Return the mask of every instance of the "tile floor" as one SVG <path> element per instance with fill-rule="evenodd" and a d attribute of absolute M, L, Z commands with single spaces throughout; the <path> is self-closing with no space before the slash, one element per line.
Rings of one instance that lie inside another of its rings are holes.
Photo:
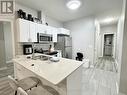
<path fill-rule="evenodd" d="M 0 71 L 0 78 L 7 77 L 5 76 L 12 75 L 13 77 L 14 73 L 14 68 L 13 63 L 8 63 L 10 64 L 7 64 L 6 68 L 1 70 Z"/>
<path fill-rule="evenodd" d="M 98 58 L 98 61 L 95 67 L 102 70 L 108 71 L 117 72 L 117 70 L 114 58 L 113 58 L 109 56 L 106 56 Z"/>
<path fill-rule="evenodd" d="M 117 74 L 113 72 L 102 70 L 93 68 L 91 69 L 87 69 L 83 71 L 83 81 L 82 79 L 83 85 L 82 95 L 117 95 Z"/>

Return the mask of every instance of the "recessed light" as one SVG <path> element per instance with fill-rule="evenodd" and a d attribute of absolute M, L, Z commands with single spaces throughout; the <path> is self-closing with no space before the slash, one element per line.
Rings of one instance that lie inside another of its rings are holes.
<path fill-rule="evenodd" d="M 74 10 L 78 9 L 81 5 L 81 1 L 77 0 L 71 0 L 69 1 L 68 1 L 66 5 L 69 9 Z"/>

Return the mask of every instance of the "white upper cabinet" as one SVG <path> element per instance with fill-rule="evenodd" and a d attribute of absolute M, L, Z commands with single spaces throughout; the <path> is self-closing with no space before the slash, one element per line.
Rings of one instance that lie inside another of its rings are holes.
<path fill-rule="evenodd" d="M 30 34 L 30 42 L 37 42 L 37 30 L 36 32 L 37 28 L 37 23 L 31 22 L 30 22 L 29 26 L 30 24 L 30 32 L 29 30 Z"/>
<path fill-rule="evenodd" d="M 53 42 L 57 42 L 57 28 L 49 26 L 47 26 L 47 34 L 51 34 L 53 37 Z"/>
<path fill-rule="evenodd" d="M 36 30 L 37 24 L 36 23 L 22 19 L 18 19 L 17 22 L 17 27 L 18 25 L 17 29 L 19 36 L 19 42 L 37 42 L 37 30 L 36 32 L 37 28 Z"/>
<path fill-rule="evenodd" d="M 19 40 L 19 42 L 28 42 L 30 40 L 29 37 L 30 33 L 28 32 L 30 31 L 29 28 L 30 30 L 29 26 L 29 22 L 25 20 L 21 19 L 18 19 L 17 22 L 17 29 L 19 38 L 18 36 Z"/>
<path fill-rule="evenodd" d="M 62 28 L 57 28 L 50 26 L 48 26 L 40 24 L 35 23 L 27 20 L 21 19 L 17 19 L 17 27 L 19 42 L 37 42 L 37 33 L 51 34 L 53 38 L 53 42 L 57 42 L 57 34 L 59 34 L 70 35 L 70 31 L 66 29 Z"/>
<path fill-rule="evenodd" d="M 55 28 L 53 30 L 53 42 L 57 42 L 57 34 L 58 30 L 59 29 Z"/>
<path fill-rule="evenodd" d="M 58 28 L 58 34 L 69 35 L 70 35 L 70 30 L 68 30 L 64 28 Z"/>
<path fill-rule="evenodd" d="M 37 24 L 37 33 L 44 33 L 45 35 L 46 31 L 46 26 L 41 24 Z"/>
<path fill-rule="evenodd" d="M 53 33 L 52 28 L 54 28 L 50 26 L 46 26 L 46 34 L 51 34 L 52 36 Z"/>

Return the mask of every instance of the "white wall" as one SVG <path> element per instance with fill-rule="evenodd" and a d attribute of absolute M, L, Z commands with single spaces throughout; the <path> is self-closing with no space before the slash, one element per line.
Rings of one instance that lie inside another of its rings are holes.
<path fill-rule="evenodd" d="M 96 14 L 96 18 L 99 22 L 101 25 L 108 25 L 110 23 L 107 23 L 106 24 L 105 19 L 109 18 L 111 18 L 115 19 L 111 22 L 110 22 L 111 25 L 117 22 L 119 18 L 121 15 L 121 11 L 120 11 L 122 8 L 121 9 L 117 10 L 119 9 L 114 10 L 110 10 L 106 11 Z"/>
<path fill-rule="evenodd" d="M 15 7 L 16 5 L 15 9 L 17 12 L 20 8 L 21 9 L 25 12 L 31 14 L 32 14 L 33 17 L 37 17 L 37 11 L 39 10 L 32 9 L 26 6 L 16 3 Z M 46 22 L 51 26 L 58 27 L 63 27 L 63 26 L 62 22 L 56 20 L 52 18 L 50 17 L 52 16 L 45 16 L 47 15 L 43 13 L 43 15 L 46 15 L 42 17 L 45 17 Z M 41 10 L 41 9 L 40 8 L 40 10 Z"/>
<path fill-rule="evenodd" d="M 96 30 L 95 37 L 95 45 L 94 49 L 95 47 L 94 58 L 94 59 L 95 64 L 98 60 L 100 48 L 100 43 L 99 45 L 100 41 L 100 24 L 98 20 L 96 18 L 95 23 Z"/>
<path fill-rule="evenodd" d="M 126 95 L 127 95 L 127 11 L 126 13 L 127 8 L 127 4 L 126 0 L 124 0 L 123 5 L 123 12 L 119 22 L 119 31 L 122 35 L 123 33 L 123 39 L 120 40 L 121 43 L 119 45 L 119 51 L 120 49 L 118 59 L 120 60 L 118 60 L 120 68 L 119 71 L 121 71 L 120 74 L 120 85 L 119 90 L 120 92 L 125 94 Z M 125 24 L 124 22 L 125 19 Z"/>
<path fill-rule="evenodd" d="M 63 23 L 54 19 L 51 17 L 47 16 L 46 18 L 46 22 L 50 25 L 48 26 L 51 26 L 59 28 L 63 27 Z"/>
<path fill-rule="evenodd" d="M 29 14 L 32 14 L 32 16 L 37 17 L 37 10 L 32 9 L 20 4 L 16 3 L 15 4 L 15 11 L 19 11 L 17 10 L 21 9 L 25 12 Z"/>
<path fill-rule="evenodd" d="M 64 27 L 70 30 L 71 31 L 72 41 L 72 49 L 73 47 L 72 52 L 73 50 L 72 54 L 74 60 L 75 59 L 77 51 L 78 52 L 82 52 L 84 55 L 84 57 L 89 58 L 91 63 L 93 63 L 94 57 L 94 36 L 95 30 L 94 17 L 90 16 L 92 17 L 88 17 L 72 21 L 64 23 Z"/>

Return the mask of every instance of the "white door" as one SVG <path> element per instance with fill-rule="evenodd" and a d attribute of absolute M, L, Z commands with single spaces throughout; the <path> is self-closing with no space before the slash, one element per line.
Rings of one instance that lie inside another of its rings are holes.
<path fill-rule="evenodd" d="M 36 27 L 37 29 L 37 24 L 33 22 L 30 22 L 30 42 L 37 42 L 37 32 L 36 29 L 37 31 Z"/>
<path fill-rule="evenodd" d="M 53 30 L 53 42 L 57 42 L 57 30 L 58 32 L 57 28 L 53 28 L 52 32 Z"/>
<path fill-rule="evenodd" d="M 49 34 L 52 35 L 53 39 L 53 42 L 57 42 L 57 28 L 56 28 L 49 26 L 47 28 L 47 33 L 45 34 Z"/>
<path fill-rule="evenodd" d="M 41 24 L 37 24 L 37 33 L 44 33 L 45 35 L 46 31 L 46 26 Z"/>
<path fill-rule="evenodd" d="M 19 42 L 28 42 L 29 40 L 29 34 L 30 36 L 29 32 L 29 28 L 30 30 L 29 25 L 29 21 L 21 19 L 18 19 L 18 27 L 19 37 L 19 39 L 20 37 Z"/>
<path fill-rule="evenodd" d="M 46 26 L 46 34 L 51 34 L 52 36 L 53 32 L 53 27 L 50 26 Z"/>

